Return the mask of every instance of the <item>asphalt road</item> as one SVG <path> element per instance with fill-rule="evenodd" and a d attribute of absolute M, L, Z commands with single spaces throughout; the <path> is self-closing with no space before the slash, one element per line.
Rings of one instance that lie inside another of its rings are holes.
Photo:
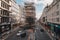
<path fill-rule="evenodd" d="M 39 25 L 36 25 L 39 27 L 36 27 L 36 29 L 35 36 L 36 40 L 52 40 L 50 38 L 45 31 L 43 32 L 42 32 L 39 30 L 43 28 Z"/>
<path fill-rule="evenodd" d="M 35 36 L 36 40 L 51 40 L 49 36 L 48 36 L 46 32 L 41 32 L 40 29 L 42 27 L 35 27 L 37 28 L 35 34 Z M 9 36 L 6 40 L 27 40 L 27 35 L 25 38 L 17 37 L 17 35 L 16 35 L 18 31 Z M 37 24 L 37 26 L 38 26 L 38 25 Z"/>
<path fill-rule="evenodd" d="M 38 40 L 51 40 L 49 36 L 48 36 L 46 32 L 41 32 L 40 30 L 36 30 L 35 34 L 35 38 Z"/>
<path fill-rule="evenodd" d="M 19 30 L 13 33 L 12 32 L 12 36 L 11 34 L 7 39 L 4 40 L 27 40 L 27 36 L 24 38 L 19 37 L 21 36 L 17 36 L 17 34 Z"/>

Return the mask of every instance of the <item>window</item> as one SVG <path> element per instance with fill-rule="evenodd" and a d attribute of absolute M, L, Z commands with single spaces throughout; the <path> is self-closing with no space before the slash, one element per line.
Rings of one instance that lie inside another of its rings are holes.
<path fill-rule="evenodd" d="M 3 14 L 3 10 L 1 10 L 1 14 Z"/>
<path fill-rule="evenodd" d="M 47 19 L 46 20 L 47 22 Z"/>
<path fill-rule="evenodd" d="M 3 7 L 3 2 L 1 2 L 1 6 Z"/>
<path fill-rule="evenodd" d="M 1 22 L 1 16 L 0 18 L 0 24 Z"/>
<path fill-rule="evenodd" d="M 45 17 L 43 17 L 43 22 L 45 22 Z"/>
<path fill-rule="evenodd" d="M 59 22 L 59 18 L 56 18 L 56 21 Z"/>
<path fill-rule="evenodd" d="M 2 0 L 1 5 L 2 7 L 8 9 L 9 11 L 9 5 L 8 5 L 4 2 Z"/>
<path fill-rule="evenodd" d="M 5 0 L 5 1 L 9 3 L 9 0 Z"/>
<path fill-rule="evenodd" d="M 1 5 L 3 7 L 5 7 L 5 4 L 2 0 Z"/>
<path fill-rule="evenodd" d="M 59 11 L 58 12 L 57 10 L 56 15 L 59 15 Z"/>
<path fill-rule="evenodd" d="M 57 5 L 57 10 L 59 7 L 59 2 Z"/>
<path fill-rule="evenodd" d="M 0 10 L 0 15 L 1 13 L 1 8 Z"/>

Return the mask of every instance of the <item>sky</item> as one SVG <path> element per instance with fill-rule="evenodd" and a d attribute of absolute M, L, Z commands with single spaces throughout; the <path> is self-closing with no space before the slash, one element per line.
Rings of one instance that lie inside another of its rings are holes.
<path fill-rule="evenodd" d="M 16 1 L 19 5 L 23 5 L 25 1 L 26 2 L 34 2 L 35 3 L 36 11 L 36 16 L 38 20 L 41 16 L 44 8 L 44 7 L 48 5 L 46 4 L 50 5 L 53 1 L 54 0 L 16 0 Z"/>

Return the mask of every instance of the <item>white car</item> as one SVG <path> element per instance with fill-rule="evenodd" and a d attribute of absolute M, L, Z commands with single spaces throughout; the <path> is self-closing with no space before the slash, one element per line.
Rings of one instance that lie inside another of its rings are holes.
<path fill-rule="evenodd" d="M 19 31 L 20 34 L 22 31 Z"/>
<path fill-rule="evenodd" d="M 17 33 L 17 36 L 20 36 L 20 33 Z"/>
<path fill-rule="evenodd" d="M 17 36 L 20 37 L 18 36 L 25 37 L 26 35 L 26 31 L 18 31 Z"/>
<path fill-rule="evenodd" d="M 17 36 L 20 36 L 22 31 L 18 31 Z"/>

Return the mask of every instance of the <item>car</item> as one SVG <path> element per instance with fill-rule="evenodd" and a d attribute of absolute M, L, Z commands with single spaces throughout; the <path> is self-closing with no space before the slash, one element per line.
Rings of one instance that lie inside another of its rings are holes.
<path fill-rule="evenodd" d="M 19 31 L 20 34 L 22 31 Z"/>
<path fill-rule="evenodd" d="M 38 29 L 40 28 L 36 28 L 34 29 Z"/>
<path fill-rule="evenodd" d="M 44 32 L 44 29 L 40 29 L 41 32 Z"/>
<path fill-rule="evenodd" d="M 22 32 L 20 36 L 22 37 L 26 37 L 26 32 Z"/>
<path fill-rule="evenodd" d="M 17 36 L 20 37 L 25 37 L 26 35 L 26 31 L 18 31 Z"/>
<path fill-rule="evenodd" d="M 17 36 L 20 36 L 22 31 L 18 31 Z"/>
<path fill-rule="evenodd" d="M 18 31 L 17 36 L 20 36 L 20 33 Z"/>

